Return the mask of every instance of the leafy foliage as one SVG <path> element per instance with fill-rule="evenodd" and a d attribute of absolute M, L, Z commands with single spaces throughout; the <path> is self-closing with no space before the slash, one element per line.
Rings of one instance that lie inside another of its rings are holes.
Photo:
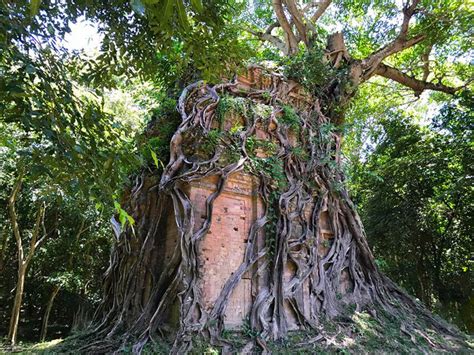
<path fill-rule="evenodd" d="M 472 139 L 472 112 L 470 99 L 446 105 L 435 119 L 432 127 L 420 127 L 401 115 L 381 121 L 381 132 L 375 149 L 360 167 L 353 183 L 370 242 L 379 261 L 379 266 L 398 282 L 428 305 L 469 330 L 473 330 L 472 309 L 473 266 L 470 257 L 472 250 L 473 221 L 472 160 L 473 154 Z"/>
<path fill-rule="evenodd" d="M 338 114 L 348 108 L 327 95 L 327 89 L 337 86 L 350 91 L 345 63 L 337 71 L 327 64 L 323 40 L 328 33 L 343 29 L 353 60 L 362 59 L 397 36 L 402 3 L 383 0 L 334 1 L 330 14 L 317 23 L 313 46 L 285 60 L 275 48 L 252 37 L 246 30 L 258 31 L 274 24 L 276 20 L 271 1 L 209 0 L 155 0 L 71 1 L 24 0 L 0 2 L 0 206 L 0 236 L 1 304 L 10 303 L 15 274 L 14 242 L 6 213 L 7 199 L 19 171 L 26 170 L 17 208 L 25 239 L 29 240 L 37 206 L 40 201 L 48 204 L 44 227 L 49 239 L 36 255 L 28 278 L 25 305 L 25 321 L 34 329 L 52 286 L 59 285 L 65 292 L 57 300 L 62 308 L 74 307 L 78 298 L 90 306 L 98 301 L 101 278 L 111 240 L 109 218 L 115 212 L 123 228 L 135 222 L 117 201 L 131 173 L 141 167 L 161 171 L 169 158 L 169 142 L 180 120 L 175 108 L 177 91 L 192 80 L 219 81 L 234 74 L 247 60 L 272 60 L 283 66 L 285 75 L 304 85 L 309 92 L 323 99 L 323 112 Z M 342 127 L 330 123 L 322 126 L 316 139 L 328 140 L 336 130 L 350 132 L 344 142 L 348 160 L 354 164 L 347 171 L 381 267 L 427 304 L 472 330 L 472 244 L 472 100 L 466 90 L 459 99 L 444 106 L 431 124 L 423 128 L 411 121 L 426 121 L 424 113 L 446 100 L 445 94 L 431 95 L 416 103 L 408 101 L 401 85 L 373 79 L 359 93 L 349 110 L 349 125 Z M 419 57 L 428 56 L 429 79 L 457 86 L 472 79 L 474 67 L 470 66 L 473 12 L 464 0 L 434 1 L 423 0 L 413 22 L 412 35 L 425 34 L 426 40 L 384 61 L 417 78 L 424 76 L 426 68 Z M 269 198 L 269 229 L 278 223 L 277 194 L 287 183 L 281 162 L 273 158 L 261 159 L 256 156 L 258 149 L 273 154 L 276 148 L 273 142 L 249 138 L 245 147 L 256 169 L 273 182 Z M 100 51 L 93 56 L 68 52 L 60 45 L 71 25 L 83 18 L 94 22 L 103 38 Z M 241 127 L 236 124 L 230 131 L 212 130 L 202 148 L 206 154 L 212 154 L 220 143 L 226 140 L 228 161 L 236 160 L 232 137 L 240 133 Z M 266 106 L 248 107 L 241 100 L 223 97 L 217 110 L 222 122 L 224 113 L 253 114 Z M 295 131 L 300 128 L 299 118 L 291 107 L 284 106 L 280 121 Z M 72 318 L 57 311 L 53 317 L 57 323 L 71 324 Z M 290 153 L 299 159 L 308 158 L 304 147 L 294 147 Z M 334 156 L 321 156 L 321 164 L 335 164 Z M 277 25 L 271 33 L 280 36 L 283 32 Z M 137 134 L 149 120 L 145 134 Z M 86 230 L 77 237 L 82 221 Z M 6 309 L 0 317 L 6 319 Z"/>
<path fill-rule="evenodd" d="M 146 118 L 146 113 L 140 107 L 140 98 L 147 97 L 146 104 L 152 107 L 153 98 L 144 86 L 134 92 L 128 102 L 119 94 L 129 89 L 123 86 L 111 91 L 93 90 L 79 82 L 73 66 L 80 59 L 71 56 L 58 45 L 58 39 L 68 31 L 67 24 L 55 19 L 55 11 L 47 14 L 41 11 L 34 17 L 25 3 L 0 3 L 0 158 L 1 213 L 0 232 L 1 300 L 4 305 L 11 304 L 16 275 L 16 247 L 9 218 L 6 214 L 8 199 L 15 181 L 21 177 L 22 183 L 19 197 L 15 204 L 23 243 L 29 245 L 38 204 L 43 203 L 47 206 L 40 236 L 46 236 L 45 242 L 36 252 L 27 277 L 24 304 L 26 315 L 22 320 L 23 334 L 30 335 L 33 329 L 37 328 L 52 288 L 61 287 L 57 302 L 60 306 L 73 309 L 69 314 L 62 314 L 53 308 L 53 317 L 60 325 L 56 330 L 65 332 L 64 324 L 71 325 L 78 307 L 89 314 L 99 298 L 99 290 L 111 242 L 109 220 L 115 206 L 121 220 L 133 225 L 133 220 L 115 200 L 128 179 L 128 174 L 141 164 L 133 141 L 134 131 L 142 128 L 140 113 Z M 1 324 L 8 324 L 9 307 L 4 307 L 0 313 Z M 41 8 L 51 5 L 43 2 Z"/>
<path fill-rule="evenodd" d="M 324 59 L 325 54 L 323 45 L 320 44 L 308 51 L 301 52 L 296 56 L 291 57 L 286 60 L 285 67 L 287 76 L 294 79 L 306 87 L 311 92 L 316 94 L 322 91 L 334 77 L 335 71 Z"/>

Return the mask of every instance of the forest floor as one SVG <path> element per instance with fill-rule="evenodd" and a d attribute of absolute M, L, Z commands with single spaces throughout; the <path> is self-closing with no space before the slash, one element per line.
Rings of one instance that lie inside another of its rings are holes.
<path fill-rule="evenodd" d="M 382 323 L 367 312 L 354 312 L 351 318 L 321 322 L 319 335 L 312 332 L 298 331 L 290 332 L 288 339 L 276 342 L 261 342 L 258 334 L 249 328 L 244 326 L 241 331 L 227 331 L 222 336 L 232 347 L 226 350 L 211 345 L 203 339 L 199 338 L 193 339 L 193 347 L 190 354 L 258 354 L 262 353 L 262 347 L 255 344 L 264 344 L 268 352 L 275 354 L 321 354 L 328 353 L 355 354 L 390 353 L 403 354 L 446 353 L 469 354 L 474 353 L 474 337 L 466 335 L 462 341 L 437 334 L 427 329 L 423 332 L 419 331 L 411 332 L 403 328 L 402 323 L 395 318 Z M 7 353 L 32 354 L 72 354 L 77 353 L 76 349 L 82 345 L 68 340 L 56 339 L 47 342 L 39 343 L 21 343 L 13 350 L 0 343 L 0 354 Z M 168 354 L 171 348 L 169 342 L 164 341 L 146 345 L 143 354 Z M 122 349 L 123 354 L 131 353 L 131 347 Z"/>
<path fill-rule="evenodd" d="M 21 354 L 46 354 L 50 353 L 51 354 L 55 353 L 54 349 L 57 345 L 63 341 L 63 339 L 56 339 L 48 341 L 39 343 L 19 342 L 13 349 L 8 345 L 0 341 L 0 354 L 12 353 Z"/>

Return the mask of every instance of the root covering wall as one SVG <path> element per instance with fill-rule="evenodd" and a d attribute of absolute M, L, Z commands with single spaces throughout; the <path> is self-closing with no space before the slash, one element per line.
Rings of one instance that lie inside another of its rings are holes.
<path fill-rule="evenodd" d="M 164 171 L 146 169 L 139 175 L 127 198 L 127 207 L 137 224 L 120 233 L 104 283 L 104 301 L 98 312 L 98 322 L 91 337 L 95 339 L 83 351 L 107 352 L 132 341 L 136 353 L 157 336 L 173 336 L 172 353 L 183 353 L 190 350 L 194 335 L 205 336 L 212 344 L 224 346 L 228 343 L 222 335 L 225 329 L 246 328 L 259 335 L 256 340 L 265 351 L 265 341 L 285 338 L 290 330 L 299 329 L 319 333 L 322 320 L 369 309 L 376 318 L 378 309 L 391 316 L 405 318 L 404 329 L 420 328 L 419 318 L 441 333 L 452 334 L 450 330 L 379 272 L 367 243 L 362 224 L 346 189 L 340 162 L 341 130 L 322 111 L 320 99 L 308 95 L 294 82 L 255 67 L 234 80 L 213 86 L 199 81 L 183 89 L 177 108 L 182 120 L 170 143 L 170 160 Z"/>

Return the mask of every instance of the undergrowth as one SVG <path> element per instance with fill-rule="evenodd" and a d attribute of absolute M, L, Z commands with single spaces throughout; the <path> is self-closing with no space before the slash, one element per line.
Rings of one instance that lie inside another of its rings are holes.
<path fill-rule="evenodd" d="M 441 347 L 438 351 L 437 347 L 442 345 L 446 348 L 451 348 L 453 352 L 465 354 L 474 352 L 474 339 L 466 337 L 464 347 L 460 347 L 449 338 L 438 334 L 426 326 L 425 333 L 403 329 L 403 320 L 390 315 L 379 308 L 366 311 L 358 312 L 348 308 L 348 314 L 331 320 L 322 316 L 318 326 L 318 331 L 290 331 L 287 338 L 274 341 L 264 341 L 259 333 L 252 329 L 246 320 L 240 330 L 224 330 L 220 337 L 226 345 L 225 352 L 237 353 L 246 347 L 247 351 L 251 342 L 251 353 L 258 354 L 263 353 L 262 343 L 273 354 L 315 354 L 336 353 L 349 354 L 372 353 L 392 353 L 403 354 L 442 353 Z M 80 345 L 75 340 L 74 336 L 63 341 L 58 339 L 43 343 L 33 344 L 19 344 L 13 351 L 22 354 L 73 354 Z M 204 337 L 196 335 L 192 340 L 192 346 L 190 354 L 222 354 L 225 346 L 216 346 L 211 344 Z M 169 354 L 172 346 L 169 340 L 161 338 L 155 338 L 153 342 L 149 342 L 143 349 L 142 354 Z M 121 348 L 119 354 L 132 354 L 132 345 Z M 12 351 L 13 350 L 0 343 L 0 353 Z"/>

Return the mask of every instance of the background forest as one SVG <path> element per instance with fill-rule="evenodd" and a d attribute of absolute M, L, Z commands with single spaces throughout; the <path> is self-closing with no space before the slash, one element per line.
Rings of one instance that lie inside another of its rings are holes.
<path fill-rule="evenodd" d="M 0 1 L 0 335 L 6 337 L 17 286 L 19 265 L 25 268 L 25 282 L 19 324 L 19 340 L 35 341 L 62 337 L 87 326 L 101 297 L 102 277 L 108 266 L 110 250 L 115 240 L 113 227 L 135 222 L 121 206 L 121 194 L 141 166 L 160 169 L 167 160 L 169 140 L 178 123 L 172 119 L 160 128 L 160 136 L 148 141 L 143 130 L 153 119 L 174 111 L 177 95 L 184 84 L 200 76 L 211 82 L 233 75 L 239 63 L 265 62 L 275 68 L 293 68 L 292 76 L 298 74 L 297 62 L 290 63 L 275 50 L 251 36 L 253 30 L 243 31 L 243 23 L 250 26 L 268 22 L 271 15 L 266 1 L 210 1 L 206 12 L 200 1 L 185 2 L 192 10 L 187 15 L 181 0 L 162 13 L 148 11 L 153 1 L 113 1 L 110 5 L 86 1 Z M 358 91 L 347 112 L 344 127 L 343 155 L 346 180 L 364 223 L 369 242 L 381 270 L 435 312 L 469 333 L 474 332 L 474 240 L 474 185 L 473 98 L 467 90 L 453 96 L 442 93 L 418 93 L 382 78 L 373 78 Z M 423 53 L 416 47 L 392 59 L 414 75 L 423 75 L 427 65 L 433 80 L 455 83 L 472 78 L 472 49 L 466 39 L 472 34 L 472 12 L 465 1 L 441 1 L 430 10 L 453 8 L 452 15 L 460 26 L 446 32 L 443 45 Z M 357 43 L 358 54 L 371 51 L 377 37 L 389 30 L 389 22 L 375 29 L 365 16 L 380 19 L 395 8 L 391 1 L 344 1 L 346 11 L 337 14 L 349 24 L 342 30 Z M 64 40 L 74 24 L 92 22 L 101 46 L 93 50 L 72 50 Z M 335 26 L 328 18 L 317 30 L 327 32 Z M 409 65 L 422 55 L 427 58 L 422 66 Z M 431 61 L 430 51 L 436 51 L 441 60 Z M 200 23 L 208 23 L 216 32 L 211 32 Z"/>

